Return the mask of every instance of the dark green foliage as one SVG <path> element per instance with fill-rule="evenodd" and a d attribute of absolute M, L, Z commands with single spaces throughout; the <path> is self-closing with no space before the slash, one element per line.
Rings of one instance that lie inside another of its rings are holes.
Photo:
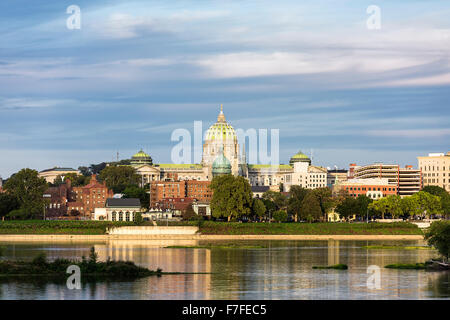
<path fill-rule="evenodd" d="M 441 204 L 442 210 L 445 216 L 449 216 L 450 214 L 450 194 L 444 189 L 438 186 L 427 186 L 422 189 L 423 192 L 431 193 L 430 194 L 440 197 Z"/>
<path fill-rule="evenodd" d="M 301 218 L 307 220 L 308 222 L 312 222 L 316 220 L 318 220 L 322 217 L 322 213 L 319 200 L 313 192 L 308 192 L 304 199 L 303 199 L 300 212 L 301 212 Z"/>
<path fill-rule="evenodd" d="M 346 219 L 350 217 L 354 214 L 359 214 L 359 206 L 357 200 L 351 197 L 347 197 L 343 200 L 336 206 L 335 211 L 342 217 Z"/>
<path fill-rule="evenodd" d="M 51 221 L 37 220 L 32 220 L 20 221 L 14 220 L 12 221 L 4 221 L 0 223 L 0 234 L 104 234 L 107 228 L 122 226 L 130 226 L 134 225 L 134 222 L 123 222 L 101 221 L 83 221 L 79 220 L 73 221 L 67 221 L 55 220 Z"/>
<path fill-rule="evenodd" d="M 280 222 L 285 222 L 287 220 L 288 216 L 286 212 L 287 211 L 282 210 L 278 210 L 273 213 L 273 217 L 275 221 Z"/>
<path fill-rule="evenodd" d="M 254 198 L 252 204 L 251 212 L 253 216 L 260 218 L 261 218 L 265 215 L 266 211 L 266 208 L 263 201 L 257 198 Z"/>
<path fill-rule="evenodd" d="M 430 246 L 434 246 L 439 252 L 443 256 L 448 260 L 450 255 L 450 221 L 442 220 L 444 221 L 437 221 L 432 223 L 429 229 L 425 234 L 425 238 Z"/>
<path fill-rule="evenodd" d="M 141 213 L 140 212 L 136 212 L 138 213 L 135 213 L 134 218 L 134 223 L 137 225 L 141 225 L 144 221 Z"/>
<path fill-rule="evenodd" d="M 301 215 L 301 213 L 302 203 L 307 194 L 308 194 L 309 190 L 301 187 L 299 186 L 293 185 L 290 189 L 290 193 L 289 191 L 290 196 L 288 200 L 288 213 L 292 215 L 293 216 L 295 221 L 298 221 L 298 219 Z"/>
<path fill-rule="evenodd" d="M 286 234 L 299 235 L 396 235 L 394 234 L 403 235 L 413 234 L 416 235 L 422 235 L 422 231 L 414 224 L 405 222 L 385 223 L 302 223 L 241 223 L 221 222 L 205 221 L 199 232 L 203 234 L 242 235 L 248 234 L 259 235 L 269 234 L 274 235 L 282 235 Z"/>
<path fill-rule="evenodd" d="M 19 203 L 16 197 L 12 195 L 5 193 L 0 193 L 0 218 L 8 215 L 11 211 L 19 209 Z"/>
<path fill-rule="evenodd" d="M 18 205 L 21 211 L 14 210 L 14 215 L 18 215 L 24 218 L 41 217 L 46 203 L 43 197 L 44 193 L 48 187 L 48 185 L 44 178 L 39 177 L 37 170 L 27 169 L 23 169 L 12 175 L 5 184 L 5 189 L 9 195 L 17 199 Z"/>
<path fill-rule="evenodd" d="M 107 187 L 111 189 L 116 193 L 122 193 L 129 186 L 137 186 L 140 181 L 140 177 L 134 168 L 130 166 L 108 166 L 100 172 L 99 179 L 102 181 L 106 182 Z"/>
<path fill-rule="evenodd" d="M 123 198 L 136 198 L 140 199 L 141 205 L 141 206 L 146 208 L 147 209 L 149 208 L 150 204 L 150 196 L 146 189 L 138 187 L 139 186 L 127 186 L 123 191 Z"/>
<path fill-rule="evenodd" d="M 47 261 L 45 254 L 40 254 L 30 262 L 18 261 L 0 261 L 0 275 L 25 275 L 54 276 L 67 277 L 66 269 L 71 265 L 79 265 L 82 276 L 105 276 L 113 279 L 120 278 L 136 278 L 162 274 L 162 270 L 152 271 L 142 267 L 136 266 L 133 262 L 127 261 L 112 261 L 109 259 L 105 262 L 97 262 L 97 254 L 93 248 L 91 248 L 89 260 L 87 260 L 83 256 L 81 262 L 79 261 L 64 259 L 57 259 L 52 262 Z"/>
<path fill-rule="evenodd" d="M 251 211 L 252 201 L 252 196 L 251 187 L 248 181 L 244 178 L 240 176 L 236 177 L 232 175 L 224 175 L 222 176 L 214 177 L 210 186 L 214 193 L 210 204 L 213 216 L 217 218 L 223 217 L 227 217 L 229 221 L 243 216 L 249 215 Z"/>

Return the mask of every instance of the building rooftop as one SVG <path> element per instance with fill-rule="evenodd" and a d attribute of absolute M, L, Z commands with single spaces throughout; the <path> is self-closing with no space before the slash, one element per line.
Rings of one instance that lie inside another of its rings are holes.
<path fill-rule="evenodd" d="M 71 168 L 57 167 L 53 167 L 55 168 L 47 169 L 40 171 L 40 173 L 55 171 L 71 171 L 78 172 L 78 170 Z"/>
<path fill-rule="evenodd" d="M 265 192 L 269 190 L 271 188 L 268 186 L 252 186 L 251 189 L 251 191 L 257 193 L 261 192 Z"/>
<path fill-rule="evenodd" d="M 106 207 L 133 207 L 140 208 L 141 206 L 140 200 L 137 198 L 108 198 L 106 201 Z"/>

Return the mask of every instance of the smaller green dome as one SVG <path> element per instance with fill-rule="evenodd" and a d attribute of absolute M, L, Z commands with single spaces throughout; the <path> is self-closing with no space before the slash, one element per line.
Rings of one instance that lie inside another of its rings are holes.
<path fill-rule="evenodd" d="M 231 169 L 232 167 L 230 161 L 224 156 L 223 151 L 223 147 L 222 147 L 219 154 L 214 161 L 212 165 L 212 171 L 213 177 L 215 176 L 222 175 L 231 174 Z"/>
<path fill-rule="evenodd" d="M 289 163 L 291 166 L 296 162 L 309 162 L 307 163 L 311 164 L 311 161 L 309 157 L 300 151 L 298 153 L 292 156 Z"/>
<path fill-rule="evenodd" d="M 146 165 L 144 164 L 152 165 L 152 158 L 146 153 L 141 149 L 138 153 L 134 154 L 131 159 L 131 165 Z"/>

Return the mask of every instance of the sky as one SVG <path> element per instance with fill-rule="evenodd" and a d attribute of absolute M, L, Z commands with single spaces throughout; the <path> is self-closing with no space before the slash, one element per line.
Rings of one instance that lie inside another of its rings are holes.
<path fill-rule="evenodd" d="M 227 120 L 237 129 L 280 129 L 280 163 L 286 163 L 299 150 L 313 157 L 313 163 L 320 166 L 347 168 L 349 163 L 365 164 L 380 162 L 417 165 L 417 156 L 449 151 L 450 125 L 450 1 L 319 0 L 315 1 L 176 0 L 166 1 L 98 0 L 2 0 L 0 4 L 0 176 L 5 178 L 25 167 L 41 170 L 56 166 L 73 168 L 116 159 L 128 159 L 141 148 L 150 154 L 156 163 L 171 163 L 171 149 L 178 143 L 170 140 L 174 129 L 183 128 L 193 132 L 194 121 L 203 121 L 203 131 L 215 122 L 222 103 Z M 76 4 L 81 10 L 81 29 L 68 29 L 66 8 Z M 370 4 L 380 8 L 380 29 L 369 29 L 367 23 L 374 12 L 366 12 Z"/>

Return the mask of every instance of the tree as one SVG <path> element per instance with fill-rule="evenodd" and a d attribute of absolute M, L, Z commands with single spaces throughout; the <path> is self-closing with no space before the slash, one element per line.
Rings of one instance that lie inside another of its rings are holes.
<path fill-rule="evenodd" d="M 105 162 L 103 162 L 99 164 L 91 164 L 89 168 L 91 174 L 98 174 L 107 167 L 107 163 Z"/>
<path fill-rule="evenodd" d="M 357 215 L 358 213 L 360 217 L 362 217 L 366 216 L 369 210 L 369 206 L 373 201 L 374 200 L 370 198 L 365 195 L 360 195 L 356 198 L 357 204 Z"/>
<path fill-rule="evenodd" d="M 147 208 L 145 209 L 149 209 L 150 203 L 150 196 L 144 188 L 141 188 L 137 186 L 127 186 L 123 191 L 123 198 L 136 198 L 140 199 L 141 205 L 141 206 Z"/>
<path fill-rule="evenodd" d="M 288 216 L 286 211 L 282 210 L 278 210 L 274 212 L 273 217 L 275 221 L 280 222 L 285 222 L 287 220 Z"/>
<path fill-rule="evenodd" d="M 79 170 L 81 174 L 86 177 L 91 176 L 92 173 L 91 172 L 89 168 L 85 166 L 81 166 L 79 167 L 78 168 L 78 172 Z"/>
<path fill-rule="evenodd" d="M 252 206 L 251 211 L 252 215 L 257 217 L 260 219 L 264 216 L 266 212 L 266 208 L 263 201 L 259 199 L 255 198 L 254 198 L 252 202 Z"/>
<path fill-rule="evenodd" d="M 214 177 L 211 182 L 210 188 L 213 190 L 213 196 L 210 204 L 213 216 L 217 218 L 222 217 L 227 217 L 229 222 L 233 218 L 238 218 L 242 216 L 250 214 L 252 203 L 252 197 L 251 186 L 245 178 L 239 176 L 235 177 L 232 175 L 224 175 L 222 176 Z"/>
<path fill-rule="evenodd" d="M 317 199 L 321 210 L 321 215 L 323 220 L 326 221 L 326 215 L 329 210 L 334 206 L 334 201 L 333 201 L 331 189 L 327 187 L 322 187 L 324 188 L 319 188 L 312 190 L 312 192 Z"/>
<path fill-rule="evenodd" d="M 402 210 L 401 201 L 401 197 L 398 195 L 391 195 L 386 198 L 389 213 L 390 213 L 393 219 L 402 215 L 403 211 Z"/>
<path fill-rule="evenodd" d="M 369 205 L 369 209 L 373 210 L 381 214 L 382 215 L 382 219 L 384 219 L 385 214 L 389 212 L 389 203 L 387 202 L 387 198 L 382 198 L 373 202 Z"/>
<path fill-rule="evenodd" d="M 441 202 L 441 198 L 432 194 L 428 193 L 429 192 L 420 191 L 411 196 L 412 200 L 411 200 L 414 206 L 412 211 L 414 215 L 421 216 L 426 216 L 442 214 L 443 212 Z"/>
<path fill-rule="evenodd" d="M 422 189 L 422 191 L 437 196 L 439 196 L 441 200 L 441 205 L 443 213 L 446 217 L 450 215 L 450 194 L 444 189 L 438 186 L 427 186 Z"/>
<path fill-rule="evenodd" d="M 283 209 L 285 209 L 287 205 L 287 197 L 280 192 L 279 192 L 268 190 L 262 196 L 263 199 L 269 200 L 273 202 L 278 210 Z"/>
<path fill-rule="evenodd" d="M 190 220 L 197 215 L 194 210 L 191 204 L 182 212 L 182 216 L 183 220 Z"/>
<path fill-rule="evenodd" d="M 413 216 L 416 212 L 416 211 L 417 206 L 418 208 L 417 199 L 411 196 L 409 197 L 405 197 L 401 199 L 400 204 L 400 205 L 403 215 L 409 216 Z"/>
<path fill-rule="evenodd" d="M 136 171 L 134 167 L 128 166 L 108 166 L 101 171 L 99 176 L 100 180 L 106 182 L 107 187 L 111 189 L 116 193 L 120 193 L 124 191 L 127 186 L 132 186 L 132 185 L 136 186 L 139 184 L 140 178 Z"/>
<path fill-rule="evenodd" d="M 19 206 L 20 213 L 26 218 L 33 218 L 42 215 L 47 201 L 42 197 L 48 186 L 48 185 L 44 178 L 39 177 L 37 170 L 27 169 L 23 169 L 12 175 L 5 184 L 5 189 L 8 194 L 17 199 Z M 15 214 L 19 213 L 16 210 Z"/>
<path fill-rule="evenodd" d="M 288 200 L 288 213 L 290 213 L 293 217 L 294 215 L 294 221 L 297 222 L 300 215 L 301 208 L 302 206 L 302 202 L 305 197 L 308 194 L 309 190 L 296 185 L 292 185 L 290 189 L 290 193 L 289 191 L 290 196 Z"/>
<path fill-rule="evenodd" d="M 70 179 L 72 186 L 78 187 L 79 186 L 84 186 L 88 184 L 90 180 L 90 176 L 80 175 L 76 173 L 68 173 L 64 175 L 64 182 L 65 182 Z"/>
<path fill-rule="evenodd" d="M 136 212 L 134 215 L 134 223 L 137 225 L 141 225 L 143 222 L 143 218 L 141 212 Z"/>
<path fill-rule="evenodd" d="M 425 239 L 427 240 L 428 244 L 434 246 L 438 250 L 441 255 L 445 257 L 448 262 L 450 254 L 450 221 L 434 221 L 431 225 L 428 231 L 425 235 Z"/>
<path fill-rule="evenodd" d="M 19 203 L 16 197 L 7 193 L 0 193 L 0 217 L 4 217 L 8 215 L 11 211 L 19 209 Z"/>
<path fill-rule="evenodd" d="M 318 198 L 317 198 L 315 193 L 311 192 L 308 192 L 308 193 L 305 197 L 302 202 L 301 211 L 300 209 L 302 219 L 305 219 L 310 222 L 320 219 L 322 216 L 322 212 Z"/>
<path fill-rule="evenodd" d="M 352 215 L 358 213 L 359 213 L 359 208 L 357 200 L 349 196 L 342 201 L 336 206 L 335 211 L 336 212 L 342 217 L 346 219 Z"/>

